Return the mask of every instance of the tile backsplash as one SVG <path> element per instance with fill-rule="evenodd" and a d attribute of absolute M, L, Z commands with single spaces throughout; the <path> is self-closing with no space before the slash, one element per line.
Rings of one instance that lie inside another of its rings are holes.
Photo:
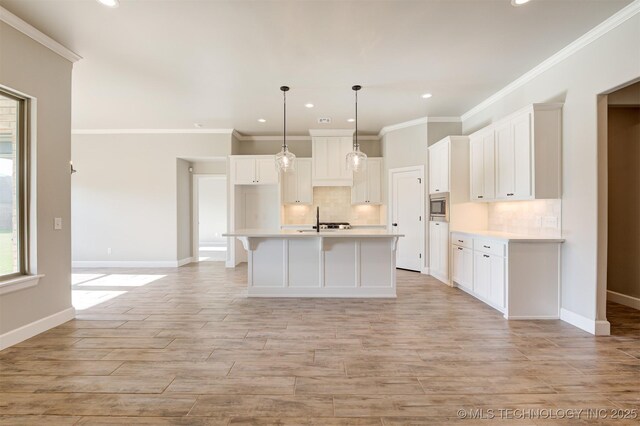
<path fill-rule="evenodd" d="M 284 224 L 290 225 L 305 224 L 315 224 L 316 218 L 316 207 L 320 206 L 320 218 L 321 222 L 348 222 L 353 225 L 377 225 L 381 224 L 381 206 L 375 205 L 351 205 L 351 187 L 313 187 L 313 205 L 284 205 Z"/>
<path fill-rule="evenodd" d="M 488 203 L 488 224 L 489 230 L 501 232 L 529 235 L 556 237 L 561 236 L 561 199 L 547 199 L 543 200 L 517 201 Z"/>

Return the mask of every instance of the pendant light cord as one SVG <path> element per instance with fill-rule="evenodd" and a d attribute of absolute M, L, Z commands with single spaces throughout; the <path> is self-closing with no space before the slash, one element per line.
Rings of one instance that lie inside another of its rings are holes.
<path fill-rule="evenodd" d="M 283 107 L 284 112 L 283 129 L 283 145 L 282 147 L 285 152 L 288 149 L 286 141 L 286 90 L 283 90 L 283 100 L 284 98 Z"/>
<path fill-rule="evenodd" d="M 358 92 L 361 88 L 361 86 L 359 85 L 355 85 L 351 87 L 353 88 L 352 89 L 355 93 L 355 130 L 354 147 L 354 151 L 357 151 L 359 149 L 358 134 Z"/>

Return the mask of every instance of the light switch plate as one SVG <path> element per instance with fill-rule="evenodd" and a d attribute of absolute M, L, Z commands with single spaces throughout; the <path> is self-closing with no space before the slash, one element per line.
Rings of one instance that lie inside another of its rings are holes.
<path fill-rule="evenodd" d="M 547 217 L 543 217 L 543 227 L 546 228 L 558 228 L 558 217 L 552 216 L 545 216 Z"/>
<path fill-rule="evenodd" d="M 54 219 L 54 230 L 61 230 L 62 228 L 62 218 L 57 217 L 55 218 Z"/>

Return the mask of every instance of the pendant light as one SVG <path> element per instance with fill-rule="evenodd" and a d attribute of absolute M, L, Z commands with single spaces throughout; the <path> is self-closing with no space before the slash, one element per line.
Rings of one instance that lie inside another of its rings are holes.
<path fill-rule="evenodd" d="M 358 92 L 362 87 L 359 85 L 355 85 L 351 87 L 355 94 L 355 131 L 354 136 L 353 151 L 347 154 L 346 161 L 347 169 L 352 171 L 357 172 L 366 168 L 367 155 L 360 150 L 360 146 L 358 140 Z"/>
<path fill-rule="evenodd" d="M 283 123 L 283 142 L 282 149 L 279 153 L 275 155 L 276 166 L 278 170 L 286 173 L 295 170 L 295 155 L 289 151 L 286 141 L 286 92 L 290 90 L 288 86 L 283 86 L 279 88 L 283 93 L 284 118 Z"/>

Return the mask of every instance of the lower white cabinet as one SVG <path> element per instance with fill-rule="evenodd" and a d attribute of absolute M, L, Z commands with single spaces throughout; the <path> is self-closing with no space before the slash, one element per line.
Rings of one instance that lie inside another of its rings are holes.
<path fill-rule="evenodd" d="M 486 232 L 481 233 L 451 232 L 451 278 L 452 284 L 502 312 L 507 319 L 558 319 L 560 311 L 560 245 L 564 240 L 557 238 L 549 238 L 520 236 L 506 237 Z"/>
<path fill-rule="evenodd" d="M 470 292 L 473 287 L 473 253 L 472 249 L 466 248 L 452 243 L 451 248 L 451 280 Z"/>
<path fill-rule="evenodd" d="M 505 306 L 504 300 L 505 288 L 505 259 L 501 257 L 481 252 L 475 252 L 473 262 L 473 290 L 480 298 L 485 300 L 498 309 L 503 310 Z"/>
<path fill-rule="evenodd" d="M 448 267 L 449 261 L 449 255 L 448 251 L 449 245 L 449 227 L 447 222 L 431 221 L 429 223 L 429 270 L 431 275 L 441 281 L 448 283 L 449 279 Z"/>

